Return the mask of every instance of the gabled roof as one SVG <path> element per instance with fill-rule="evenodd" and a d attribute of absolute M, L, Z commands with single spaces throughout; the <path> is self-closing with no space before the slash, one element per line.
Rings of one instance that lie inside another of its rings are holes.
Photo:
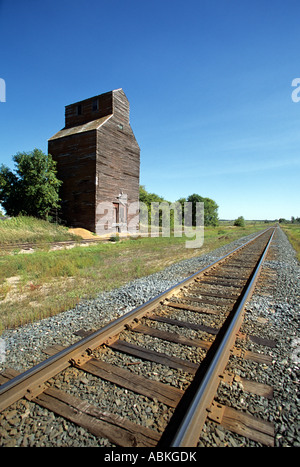
<path fill-rule="evenodd" d="M 86 132 L 88 131 L 95 130 L 102 126 L 106 121 L 112 117 L 112 114 L 105 116 L 95 120 L 90 121 L 81 125 L 76 126 L 69 128 L 65 128 L 61 130 L 50 138 L 49 139 L 48 141 L 54 140 L 60 138 Z"/>

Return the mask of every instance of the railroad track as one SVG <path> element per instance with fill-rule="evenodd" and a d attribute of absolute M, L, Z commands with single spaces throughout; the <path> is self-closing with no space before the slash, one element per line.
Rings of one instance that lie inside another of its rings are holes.
<path fill-rule="evenodd" d="M 55 345 L 44 350 L 49 358 L 21 374 L 9 368 L 0 374 L 0 412 L 4 411 L 17 401 L 25 398 L 84 428 L 96 436 L 108 439 L 112 445 L 127 447 L 135 446 L 154 447 L 197 447 L 205 421 L 209 420 L 263 445 L 274 446 L 274 426 L 269 422 L 215 402 L 215 396 L 221 382 L 232 383 L 233 375 L 225 371 L 230 358 L 235 356 L 268 365 L 271 361 L 267 354 L 240 351 L 235 345 L 243 319 L 245 306 L 253 291 L 275 230 L 271 228 L 261 233 L 255 238 L 158 296 L 98 330 L 78 331 L 79 341 L 67 348 Z M 106 398 L 103 385 L 98 387 L 96 381 L 107 382 L 121 388 L 116 406 L 128 405 L 127 396 L 134 394 L 136 399 L 132 406 L 132 417 L 126 418 L 115 413 L 102 410 L 100 406 L 78 396 L 68 383 L 65 389 L 60 389 L 54 381 L 71 368 L 76 369 L 77 374 L 88 374 L 93 376 L 98 399 Z M 154 410 L 160 429 L 154 429 L 146 423 L 141 424 L 133 420 L 136 407 L 141 401 L 150 421 Z M 245 390 L 264 397 L 272 397 L 272 388 L 258 382 L 241 380 Z M 165 371 L 172 374 L 172 384 L 166 384 Z M 273 346 L 274 342 L 261 339 L 259 343 L 266 346 Z M 168 342 L 168 352 L 161 351 L 164 342 Z M 156 350 L 155 344 L 160 341 L 160 351 Z M 143 373 L 143 365 L 147 365 L 148 371 Z M 246 337 L 251 340 L 260 340 L 251 336 Z M 149 364 L 152 372 L 149 376 Z"/>
<path fill-rule="evenodd" d="M 34 243 L 29 242 L 9 244 L 0 244 L 0 250 L 4 251 L 23 250 L 32 250 L 43 247 L 48 246 L 50 249 L 55 247 L 64 248 L 70 246 L 79 246 L 83 244 L 94 244 L 102 242 L 106 242 L 109 241 L 109 238 L 101 238 L 100 237 L 93 239 L 83 239 L 62 241 L 52 242 Z"/>
<path fill-rule="evenodd" d="M 100 236 L 93 238 L 61 241 L 51 242 L 47 241 L 40 243 L 25 242 L 21 243 L 11 243 L 13 244 L 4 243 L 0 244 L 0 251 L 8 251 L 8 252 L 16 250 L 29 251 L 34 250 L 40 248 L 45 248 L 46 245 L 49 249 L 58 248 L 62 248 L 73 247 L 83 245 L 103 243 L 111 242 L 116 234 L 119 235 L 119 240 L 125 240 L 129 238 L 126 234 L 122 235 L 111 233 L 113 234 L 101 237 Z M 139 234 L 139 237 L 144 237 L 149 235 L 143 234 Z"/>

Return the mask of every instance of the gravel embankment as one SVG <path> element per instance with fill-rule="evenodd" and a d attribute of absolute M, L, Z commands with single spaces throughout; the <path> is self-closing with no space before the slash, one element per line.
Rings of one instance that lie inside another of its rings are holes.
<path fill-rule="evenodd" d="M 0 361 L 0 371 L 8 366 L 18 370 L 24 370 L 45 359 L 42 349 L 54 343 L 69 345 L 79 339 L 73 333 L 79 329 L 97 329 L 113 319 L 127 312 L 217 259 L 252 237 L 251 235 L 200 257 L 187 260 L 171 266 L 159 273 L 132 282 L 121 288 L 108 293 L 102 293 L 95 299 L 80 303 L 76 308 L 18 329 L 4 332 L 1 337 L 4 344 L 5 354 Z M 274 358 L 274 363 L 268 374 L 269 382 L 275 389 L 270 411 L 268 419 L 272 418 L 276 425 L 276 446 L 300 446 L 300 436 L 296 424 L 299 411 L 296 394 L 297 390 L 297 372 L 299 368 L 299 358 L 297 352 L 300 346 L 297 324 L 299 313 L 300 292 L 299 287 L 300 267 L 295 258 L 294 251 L 283 232 L 279 230 L 276 240 L 276 260 L 267 261 L 265 268 L 269 268 L 277 273 L 275 292 L 268 291 L 268 295 L 258 293 L 254 295 L 248 307 L 246 326 L 250 326 L 261 317 L 268 319 L 267 337 L 276 339 L 279 345 L 270 351 Z M 98 439 L 84 430 L 25 400 L 14 405 L 12 409 L 0 416 L 0 446 L 102 446 L 109 445 L 106 440 Z M 74 379 L 79 378 L 82 389 L 92 395 L 95 378 L 89 375 L 79 376 L 76 369 L 69 369 L 62 378 L 60 387 L 64 388 Z M 204 445 L 225 445 L 226 442 L 239 445 L 238 436 L 228 441 L 221 429 L 217 435 L 208 426 Z M 107 411 L 120 401 L 117 387 L 108 390 L 106 384 L 107 399 L 102 401 Z M 135 407 L 134 420 L 149 426 L 147 407 Z M 160 423 L 159 417 L 160 409 L 153 403 L 152 427 L 159 429 Z M 22 418 L 15 410 L 17 404 L 23 411 Z M 171 373 L 165 375 L 166 381 L 172 377 Z M 247 411 L 246 403 L 241 403 Z M 126 407 L 122 409 L 125 416 Z M 155 412 L 159 413 L 155 420 Z M 263 405 L 262 411 L 267 408 Z"/>

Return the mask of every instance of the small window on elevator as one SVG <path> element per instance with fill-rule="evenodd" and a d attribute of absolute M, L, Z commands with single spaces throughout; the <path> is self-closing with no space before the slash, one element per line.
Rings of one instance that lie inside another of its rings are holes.
<path fill-rule="evenodd" d="M 77 115 L 82 115 L 82 105 L 80 104 L 78 104 L 76 108 L 76 111 Z"/>
<path fill-rule="evenodd" d="M 99 110 L 99 103 L 98 99 L 94 99 L 92 103 L 92 111 L 96 111 Z"/>

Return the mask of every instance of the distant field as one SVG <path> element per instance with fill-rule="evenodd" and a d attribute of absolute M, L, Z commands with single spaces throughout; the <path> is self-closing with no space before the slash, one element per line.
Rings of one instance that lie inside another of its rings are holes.
<path fill-rule="evenodd" d="M 281 225 L 283 224 L 279 225 L 286 234 L 290 242 L 297 253 L 297 258 L 300 263 L 300 224 L 289 224 Z"/>
<path fill-rule="evenodd" d="M 83 247 L 77 246 L 70 250 L 49 251 L 40 249 L 30 254 L 21 254 L 17 252 L 10 254 L 3 252 L 0 256 L 0 331 L 6 328 L 11 328 L 47 317 L 72 308 L 82 299 L 95 297 L 99 292 L 113 289 L 137 278 L 151 274 L 181 260 L 201 255 L 241 237 L 266 228 L 266 224 L 256 224 L 241 228 L 228 225 L 205 229 L 205 238 L 203 246 L 199 249 L 186 249 L 185 244 L 186 238 L 165 238 L 161 237 L 151 238 L 128 239 L 114 243 L 104 243 Z M 35 238 L 38 243 L 41 237 L 50 241 L 49 232 L 53 230 L 53 239 L 67 239 L 59 236 L 61 232 L 66 233 L 63 228 L 59 228 L 54 225 L 44 226 L 48 234 L 41 233 L 40 238 L 36 231 L 31 235 L 30 229 L 26 228 L 20 224 L 19 238 L 15 222 L 15 230 L 7 223 L 9 232 L 5 232 L 5 222 L 0 226 L 2 238 L 10 238 L 12 242 L 25 241 L 25 230 L 27 242 Z"/>

